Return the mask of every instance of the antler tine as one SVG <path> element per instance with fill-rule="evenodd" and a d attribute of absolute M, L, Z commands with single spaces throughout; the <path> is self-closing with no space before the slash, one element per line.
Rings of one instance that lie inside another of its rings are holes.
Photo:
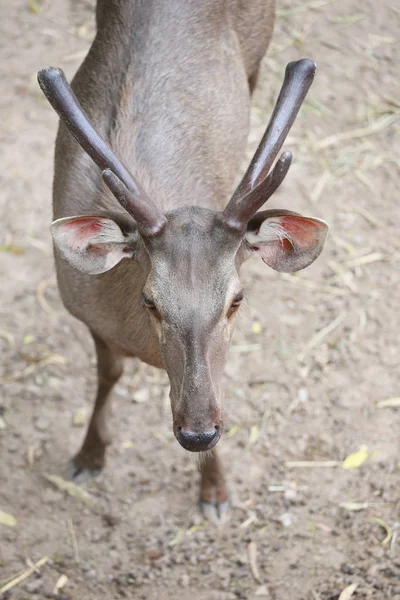
<path fill-rule="evenodd" d="M 243 224 L 244 228 L 248 221 L 261 206 L 271 197 L 281 184 L 289 170 L 292 160 L 292 154 L 289 150 L 282 153 L 271 172 L 264 178 L 258 186 L 251 190 L 236 203 L 229 208 L 229 204 L 224 211 L 224 219 L 228 223 L 234 223 Z"/>
<path fill-rule="evenodd" d="M 66 125 L 69 131 L 102 171 L 108 169 L 117 176 L 131 193 L 123 206 L 137 222 L 139 231 L 147 238 L 156 235 L 163 230 L 166 220 L 163 215 L 151 201 L 126 168 L 92 126 L 69 85 L 62 70 L 54 67 L 49 67 L 38 72 L 38 82 L 43 92 L 51 105 Z"/>
<path fill-rule="evenodd" d="M 274 193 L 269 191 L 263 202 L 250 202 L 253 192 L 259 197 L 258 187 L 266 185 L 267 190 L 272 189 L 266 181 L 272 176 L 272 180 L 277 181 L 277 174 L 273 175 L 274 171 L 268 176 L 269 171 L 292 126 L 303 101 L 313 80 L 316 70 L 316 64 L 309 59 L 302 59 L 298 61 L 289 63 L 286 68 L 285 75 L 281 90 L 267 128 L 247 171 L 222 214 L 222 221 L 231 228 L 242 232 L 254 212 Z M 290 166 L 290 161 L 282 156 L 286 169 L 278 184 L 274 188 L 274 192 L 282 181 Z M 281 173 L 282 166 L 276 166 Z M 248 210 L 243 206 L 246 202 Z"/>

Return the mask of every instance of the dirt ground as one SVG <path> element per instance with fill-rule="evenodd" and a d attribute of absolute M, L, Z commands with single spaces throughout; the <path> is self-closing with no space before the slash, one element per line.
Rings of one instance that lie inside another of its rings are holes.
<path fill-rule="evenodd" d="M 230 519 L 220 527 L 203 520 L 197 509 L 198 479 L 195 457 L 181 449 L 172 435 L 165 374 L 130 362 L 115 394 L 113 425 L 115 438 L 104 474 L 81 488 L 90 494 L 92 505 L 58 490 L 43 474 L 64 475 L 67 460 L 80 446 L 95 387 L 93 346 L 84 326 L 64 311 L 56 288 L 50 239 L 52 159 L 57 120 L 36 86 L 36 70 L 49 64 L 62 67 L 70 79 L 85 55 L 94 31 L 93 5 L 85 0 L 17 0 L 3 7 L 0 42 L 1 54 L 0 137 L 1 141 L 0 266 L 1 283 L 0 342 L 2 361 L 0 407 L 0 510 L 16 518 L 15 526 L 0 524 L 0 589 L 42 558 L 49 561 L 1 597 L 19 600 L 175 599 L 224 600 L 268 598 L 278 600 L 400 599 L 400 468 L 399 453 L 400 409 L 378 403 L 400 396 L 399 347 L 399 133 L 400 129 L 399 46 L 400 11 L 393 0 L 279 1 L 277 25 L 254 100 L 250 147 L 253 151 L 263 132 L 288 61 L 307 55 L 318 62 L 319 73 L 286 145 L 296 157 L 287 180 L 271 204 L 326 219 L 331 228 L 324 254 L 306 271 L 293 276 L 278 275 L 254 258 L 242 272 L 248 299 L 235 334 L 225 375 L 227 433 L 218 445 L 228 474 L 232 503 Z M 342 469 L 342 461 L 366 445 L 369 457 L 359 468 Z"/>

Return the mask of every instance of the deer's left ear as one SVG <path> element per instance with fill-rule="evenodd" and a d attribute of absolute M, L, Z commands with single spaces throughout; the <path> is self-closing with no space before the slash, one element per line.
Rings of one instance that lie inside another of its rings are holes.
<path fill-rule="evenodd" d="M 269 210 L 258 213 L 249 221 L 247 231 L 244 238 L 248 249 L 259 254 L 264 262 L 273 269 L 282 272 L 294 272 L 306 268 L 318 257 L 322 250 L 327 236 L 328 228 L 327 224 L 320 219 L 304 217 L 292 212 L 280 210 Z"/>

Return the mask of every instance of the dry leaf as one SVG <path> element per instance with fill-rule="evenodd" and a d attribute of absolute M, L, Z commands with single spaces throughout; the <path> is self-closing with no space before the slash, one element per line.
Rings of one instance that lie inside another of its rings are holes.
<path fill-rule="evenodd" d="M 394 397 L 389 399 L 381 401 L 377 403 L 377 408 L 393 408 L 400 407 L 400 397 Z"/>
<path fill-rule="evenodd" d="M 233 437 L 237 434 L 241 427 L 241 425 L 235 424 L 229 430 L 226 435 L 227 438 Z"/>
<path fill-rule="evenodd" d="M 254 321 L 252 325 L 252 332 L 257 335 L 259 335 L 262 331 L 262 327 L 260 322 L 258 321 Z"/>
<path fill-rule="evenodd" d="M 82 408 L 83 409 L 78 409 L 74 414 L 72 420 L 72 425 L 75 427 L 82 427 L 86 425 L 87 419 L 87 413 L 86 409 Z"/>
<path fill-rule="evenodd" d="M 169 544 L 167 545 L 172 547 L 181 543 L 185 536 L 186 531 L 185 530 L 184 528 L 180 528 L 174 538 L 168 543 Z"/>
<path fill-rule="evenodd" d="M 353 595 L 358 586 L 358 583 L 354 583 L 349 586 L 342 590 L 342 591 L 339 596 L 339 600 L 349 600 Z"/>
<path fill-rule="evenodd" d="M 343 462 L 342 468 L 346 470 L 357 468 L 361 466 L 367 459 L 369 455 L 367 446 L 361 446 L 358 451 L 347 456 Z"/>
<path fill-rule="evenodd" d="M 58 594 L 61 589 L 64 588 L 68 581 L 68 577 L 64 574 L 62 574 L 57 581 L 55 585 L 53 590 L 53 594 Z"/>
<path fill-rule="evenodd" d="M 10 527 L 14 527 L 17 525 L 17 521 L 15 517 L 12 515 L 8 513 L 4 512 L 0 510 L 0 524 Z"/>
<path fill-rule="evenodd" d="M 123 442 L 122 447 L 124 449 L 132 449 L 135 445 L 135 443 L 131 441 L 125 441 L 127 442 Z"/>
<path fill-rule="evenodd" d="M 259 426 L 256 424 L 252 426 L 250 430 L 249 435 L 248 445 L 250 446 L 255 445 L 259 438 Z"/>
<path fill-rule="evenodd" d="M 47 474 L 43 474 L 44 477 L 56 487 L 62 491 L 67 492 L 70 496 L 74 497 L 89 506 L 93 506 L 94 502 L 91 496 L 87 492 L 77 485 L 72 482 L 65 480 L 61 477 L 56 475 Z"/>

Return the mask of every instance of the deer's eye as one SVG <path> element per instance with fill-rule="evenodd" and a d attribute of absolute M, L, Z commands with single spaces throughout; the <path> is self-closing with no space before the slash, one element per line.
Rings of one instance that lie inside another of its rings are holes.
<path fill-rule="evenodd" d="M 142 300 L 145 307 L 151 310 L 156 310 L 156 307 L 152 299 L 147 296 L 144 293 L 142 296 Z"/>
<path fill-rule="evenodd" d="M 240 291 L 234 298 L 229 309 L 227 314 L 228 318 L 235 312 L 237 311 L 244 297 L 244 291 Z"/>

